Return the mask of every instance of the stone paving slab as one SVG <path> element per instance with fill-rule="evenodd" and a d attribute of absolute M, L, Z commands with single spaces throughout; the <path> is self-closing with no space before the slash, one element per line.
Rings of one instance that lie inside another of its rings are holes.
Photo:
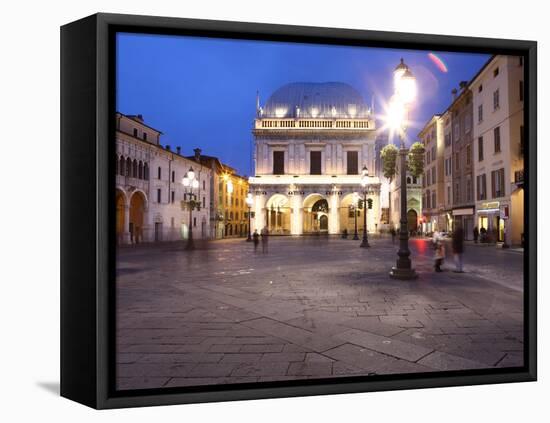
<path fill-rule="evenodd" d="M 431 349 L 404 342 L 390 338 L 355 329 L 351 329 L 338 335 L 337 337 L 350 343 L 357 345 L 395 357 L 414 362 L 434 351 Z"/>
<path fill-rule="evenodd" d="M 523 294 L 517 283 L 522 271 L 522 256 L 489 249 L 465 251 L 466 274 L 432 273 L 432 250 L 422 247 L 424 241 L 411 240 L 414 264 L 421 276 L 415 281 L 389 280 L 387 272 L 395 260 L 395 246 L 388 240 L 374 238 L 368 252 L 349 240 L 272 237 L 269 254 L 253 254 L 251 244 L 238 240 L 213 241 L 209 250 L 186 251 L 168 246 L 125 249 L 118 254 L 117 300 L 117 385 L 120 390 L 171 386 L 192 386 L 382 374 L 402 374 L 437 371 L 521 366 L 523 362 Z M 488 269 L 494 269 L 494 279 Z"/>
<path fill-rule="evenodd" d="M 266 333 L 289 341 L 296 344 L 310 349 L 316 351 L 323 351 L 327 349 L 332 348 L 343 343 L 344 342 L 333 339 L 320 336 L 306 330 L 298 328 L 273 320 L 265 318 L 244 322 L 243 325 L 255 329 L 262 331 Z"/>
<path fill-rule="evenodd" d="M 444 371 L 466 369 L 464 368 L 473 369 L 479 369 L 486 368 L 487 365 L 476 361 L 465 359 L 461 357 L 437 351 L 436 351 L 426 356 L 417 362 L 419 364 L 439 370 Z"/>

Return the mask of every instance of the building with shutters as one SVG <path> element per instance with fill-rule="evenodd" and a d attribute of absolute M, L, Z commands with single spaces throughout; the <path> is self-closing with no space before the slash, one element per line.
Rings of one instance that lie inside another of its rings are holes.
<path fill-rule="evenodd" d="M 174 150 L 168 145 L 164 146 L 160 143 L 162 133 L 146 124 L 141 115 L 125 115 L 117 112 L 115 137 L 116 147 L 116 164 L 115 168 L 116 178 L 116 231 L 118 244 L 134 244 L 145 242 L 175 241 L 188 238 L 189 225 L 193 225 L 193 238 L 198 239 L 211 238 L 210 221 L 210 189 L 211 171 L 209 167 L 193 161 L 183 156 L 179 147 Z M 200 186 L 194 191 L 202 209 L 193 211 L 190 222 L 189 210 L 183 210 L 181 205 L 185 189 L 180 181 L 192 167 Z"/>
<path fill-rule="evenodd" d="M 524 219 L 524 101 L 524 69 L 522 57 L 497 55 L 491 59 L 471 82 L 470 87 L 473 97 L 474 122 L 473 127 L 473 150 L 475 202 L 476 206 L 475 223 L 479 229 L 483 228 L 487 230 L 491 240 L 506 245 L 521 245 L 523 241 Z"/>

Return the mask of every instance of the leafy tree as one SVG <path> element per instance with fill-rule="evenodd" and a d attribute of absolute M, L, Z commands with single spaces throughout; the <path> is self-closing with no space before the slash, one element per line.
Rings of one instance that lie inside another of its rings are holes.
<path fill-rule="evenodd" d="M 389 180 L 390 185 L 397 172 L 397 164 L 398 148 L 392 144 L 388 144 L 381 151 L 382 167 L 383 175 Z M 391 226 L 391 188 L 389 194 L 389 199 L 388 216 Z"/>
<path fill-rule="evenodd" d="M 408 169 L 411 174 L 415 177 L 419 177 L 423 174 L 424 170 L 424 157 L 425 149 L 423 144 L 419 142 L 415 142 L 409 149 L 408 160 Z"/>
<path fill-rule="evenodd" d="M 387 144 L 381 151 L 381 157 L 383 164 L 383 173 L 385 177 L 389 179 L 391 183 L 396 174 L 397 159 L 398 151 L 397 147 L 392 144 Z"/>

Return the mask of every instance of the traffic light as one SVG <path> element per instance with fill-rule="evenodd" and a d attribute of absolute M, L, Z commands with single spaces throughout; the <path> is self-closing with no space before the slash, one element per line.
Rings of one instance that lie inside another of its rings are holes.
<path fill-rule="evenodd" d="M 368 198 L 367 201 L 368 209 L 372 209 L 373 200 L 370 198 Z"/>

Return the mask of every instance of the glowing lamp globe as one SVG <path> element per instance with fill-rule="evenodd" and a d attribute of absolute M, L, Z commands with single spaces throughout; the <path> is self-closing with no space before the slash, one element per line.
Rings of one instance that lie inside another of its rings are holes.
<path fill-rule="evenodd" d="M 387 126 L 394 130 L 401 130 L 403 125 L 406 114 L 405 104 L 399 96 L 393 96 L 390 101 L 389 106 L 386 117 L 387 121 Z"/>
<path fill-rule="evenodd" d="M 411 71 L 407 69 L 403 74 L 399 80 L 396 87 L 397 94 L 401 100 L 405 104 L 410 104 L 415 100 L 417 91 L 416 83 L 416 79 L 413 75 Z"/>

